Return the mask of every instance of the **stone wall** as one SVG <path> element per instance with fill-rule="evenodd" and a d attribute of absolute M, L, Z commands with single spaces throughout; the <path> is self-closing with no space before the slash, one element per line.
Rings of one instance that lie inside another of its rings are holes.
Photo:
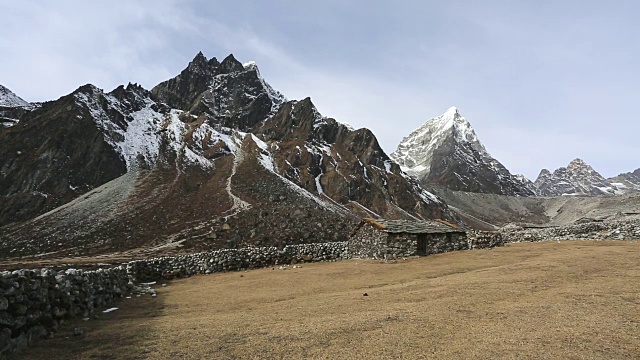
<path fill-rule="evenodd" d="M 506 242 L 530 242 L 545 241 L 568 240 L 605 240 L 609 239 L 626 240 L 640 240 L 640 220 L 636 219 L 623 220 L 600 222 L 589 222 L 577 224 L 573 224 L 560 227 L 540 228 L 525 228 L 514 225 L 508 225 L 498 230 Z"/>
<path fill-rule="evenodd" d="M 249 269 L 304 262 L 331 261 L 353 257 L 359 258 L 392 259 L 416 255 L 418 236 L 409 234 L 390 234 L 377 230 L 372 225 L 364 225 L 349 242 L 317 243 L 285 246 L 282 250 L 274 247 L 229 249 L 172 257 L 163 257 L 145 260 L 137 260 L 114 268 L 89 271 L 70 269 L 63 271 L 55 271 L 50 269 L 32 270 L 20 270 L 0 273 L 0 358 L 25 347 L 34 339 L 51 337 L 63 320 L 79 316 L 87 317 L 97 309 L 104 307 L 133 290 L 136 282 L 183 277 L 199 274 Z M 451 234 L 450 240 L 446 235 L 434 237 L 429 243 L 429 253 L 439 253 L 448 251 L 495 246 L 499 242 L 495 235 L 475 236 L 468 240 L 464 234 Z"/>
<path fill-rule="evenodd" d="M 35 270 L 20 270 L 0 273 L 0 358 L 25 347 L 35 339 L 50 337 L 56 331 L 62 320 L 77 316 L 88 317 L 95 309 L 108 305 L 115 299 L 130 291 L 133 285 L 124 265 L 113 268 L 93 271 L 86 271 L 72 269 L 58 272 L 49 269 Z"/>
<path fill-rule="evenodd" d="M 348 250 L 351 257 L 356 258 L 385 259 L 387 254 L 387 233 L 379 230 L 370 224 L 363 224 L 350 239 L 348 243 Z"/>
<path fill-rule="evenodd" d="M 286 246 L 281 250 L 274 247 L 227 249 L 173 257 L 163 257 L 146 260 L 134 261 L 127 264 L 127 271 L 138 281 L 154 280 L 163 278 L 167 279 L 190 276 L 196 274 L 208 274 L 216 272 L 243 270 L 266 267 L 282 264 L 293 264 L 301 262 L 307 262 L 328 261 L 349 258 L 347 242 L 332 242 L 330 243 L 320 243 L 293 245 Z"/>
<path fill-rule="evenodd" d="M 442 253 L 452 251 L 461 250 L 465 250 L 469 249 L 469 244 L 465 233 L 449 233 L 445 234 L 430 234 L 426 235 L 427 248 L 425 255 Z"/>
<path fill-rule="evenodd" d="M 387 233 L 387 244 L 386 248 L 384 252 L 385 256 L 384 259 L 395 259 L 405 257 L 413 256 L 417 255 L 417 235 L 413 234 L 403 233 Z"/>
<path fill-rule="evenodd" d="M 485 249 L 492 248 L 498 246 L 503 246 L 505 242 L 502 233 L 498 232 L 478 231 L 472 230 L 468 230 L 467 233 L 468 249 Z"/>
<path fill-rule="evenodd" d="M 26 347 L 35 339 L 51 337 L 65 319 L 76 317 L 89 317 L 95 310 L 111 304 L 114 300 L 131 292 L 139 281 L 188 276 L 215 272 L 239 270 L 302 262 L 331 261 L 348 257 L 347 242 L 334 242 L 285 246 L 282 250 L 272 247 L 221 250 L 182 256 L 133 261 L 113 268 L 90 271 L 71 269 L 63 271 L 55 271 L 50 269 L 32 270 L 20 270 L 0 273 L 0 359 Z"/>
<path fill-rule="evenodd" d="M 348 250 L 351 257 L 358 258 L 362 258 L 383 259 L 387 260 L 405 257 L 414 256 L 418 254 L 418 235 L 406 233 L 387 233 L 369 224 L 364 224 L 350 239 L 348 246 Z M 469 241 L 464 233 L 451 233 L 449 234 L 426 234 L 427 248 L 426 255 L 458 250 L 470 249 L 473 243 Z M 486 237 L 474 238 L 475 248 L 481 248 L 493 246 L 499 241 L 489 235 L 484 236 Z"/>
<path fill-rule="evenodd" d="M 465 233 L 450 233 L 446 234 L 425 234 L 426 247 L 426 251 L 424 255 L 437 254 L 452 251 L 469 249 L 469 243 Z M 396 233 L 389 233 L 385 259 L 393 259 L 418 255 L 418 234 Z"/>

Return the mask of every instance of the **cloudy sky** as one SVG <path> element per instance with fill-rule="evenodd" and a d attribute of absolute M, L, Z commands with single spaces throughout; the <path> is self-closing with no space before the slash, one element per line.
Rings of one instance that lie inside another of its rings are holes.
<path fill-rule="evenodd" d="M 223 58 L 231 52 L 241 61 L 256 60 L 265 79 L 292 100 L 310 96 L 322 113 L 358 127 L 372 128 L 386 152 L 392 152 L 400 140 L 416 127 L 454 105 L 469 120 L 489 152 L 512 171 L 535 179 L 541 168 L 555 169 L 580 156 L 606 177 L 640 168 L 640 122 L 636 118 L 640 97 L 640 26 L 637 21 L 640 5 L 637 1 L 540 0 L 520 1 L 324 1 L 284 0 L 243 2 L 239 1 L 16 1 L 0 0 L 2 31 L 0 38 L 0 82 L 30 102 L 55 99 L 88 82 L 107 90 L 128 82 L 137 82 L 148 88 L 179 73 L 200 49 L 208 57 Z"/>

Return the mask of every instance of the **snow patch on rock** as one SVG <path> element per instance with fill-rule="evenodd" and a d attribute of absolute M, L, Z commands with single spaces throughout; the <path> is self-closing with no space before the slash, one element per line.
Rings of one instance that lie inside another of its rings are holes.
<path fill-rule="evenodd" d="M 30 105 L 29 103 L 18 96 L 10 90 L 2 85 L 0 85 L 0 106 L 5 107 L 26 107 Z"/>

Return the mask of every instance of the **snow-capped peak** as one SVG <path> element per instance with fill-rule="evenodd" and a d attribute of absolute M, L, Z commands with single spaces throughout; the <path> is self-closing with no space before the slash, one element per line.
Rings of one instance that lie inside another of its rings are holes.
<path fill-rule="evenodd" d="M 439 116 L 432 118 L 415 130 L 400 143 L 397 150 L 391 155 L 394 160 L 400 164 L 403 171 L 410 173 L 427 176 L 430 170 L 426 163 L 433 157 L 433 153 L 445 142 L 452 137 L 458 142 L 472 142 L 480 151 L 485 151 L 483 146 L 478 142 L 476 134 L 468 121 L 461 115 L 456 107 L 452 106 L 446 112 Z"/>
<path fill-rule="evenodd" d="M 456 107 L 452 106 L 441 115 L 429 120 L 402 140 L 397 149 L 391 156 L 401 167 L 403 171 L 415 176 L 424 184 L 429 185 L 434 183 L 446 186 L 454 190 L 477 192 L 487 192 L 508 195 L 534 195 L 533 188 L 531 182 L 513 175 L 501 164 L 491 156 L 480 142 L 475 132 L 466 118 L 462 116 Z"/>
<path fill-rule="evenodd" d="M 445 133 L 453 133 L 457 140 L 461 142 L 478 142 L 477 137 L 473 129 L 467 119 L 461 115 L 456 107 L 452 105 L 446 112 L 439 116 L 431 119 L 424 124 L 409 135 L 409 138 L 419 139 L 427 136 L 431 137 L 433 144 Z M 403 142 L 407 139 L 406 137 Z"/>
<path fill-rule="evenodd" d="M 0 106 L 7 107 L 16 107 L 27 106 L 30 104 L 18 96 L 10 90 L 4 86 L 0 85 Z"/>
<path fill-rule="evenodd" d="M 449 107 L 445 113 L 446 114 L 454 114 L 458 113 L 458 110 L 456 106 L 451 106 L 450 109 Z"/>
<path fill-rule="evenodd" d="M 283 94 L 276 90 L 268 83 L 265 80 L 262 76 L 258 67 L 255 61 L 248 61 L 242 65 L 245 71 L 254 70 L 261 84 L 265 90 L 267 94 L 271 100 L 272 106 L 270 114 L 273 115 L 282 104 L 288 100 Z"/>

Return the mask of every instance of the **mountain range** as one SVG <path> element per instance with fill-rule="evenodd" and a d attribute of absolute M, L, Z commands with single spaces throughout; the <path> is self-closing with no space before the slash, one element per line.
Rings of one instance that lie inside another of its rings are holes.
<path fill-rule="evenodd" d="M 551 196 L 574 195 L 617 195 L 640 190 L 640 169 L 630 173 L 621 174 L 613 178 L 606 179 L 581 159 L 575 159 L 566 167 L 562 167 L 551 173 L 548 169 L 543 169 L 537 179 L 533 182 L 522 175 L 515 175 L 489 154 L 478 138 L 468 120 L 461 115 L 457 108 L 451 107 L 442 115 L 430 119 L 402 140 L 395 151 L 389 156 L 399 164 L 402 170 L 415 177 L 426 187 L 446 188 L 447 190 L 513 196 Z"/>
<path fill-rule="evenodd" d="M 56 100 L 35 105 L 27 104 L 7 91 L 5 106 L 12 124 L 0 130 L 0 257 L 13 258 L 36 254 L 41 257 L 51 257 L 119 253 L 122 257 L 257 245 L 281 246 L 294 243 L 343 240 L 359 217 L 380 217 L 414 219 L 439 218 L 455 222 L 460 221 L 441 199 L 424 189 L 385 154 L 373 133 L 367 129 L 354 129 L 320 113 L 309 98 L 297 101 L 287 99 L 264 80 L 255 63 L 241 63 L 231 55 L 220 61 L 199 53 L 180 74 L 148 90 L 136 84 L 128 84 L 107 92 L 88 84 Z"/>
<path fill-rule="evenodd" d="M 567 195 L 616 195 L 640 190 L 640 169 L 607 180 L 580 159 L 552 173 L 544 169 L 535 182 L 514 174 L 490 155 L 469 123 L 455 107 L 430 120 L 404 138 L 390 157 L 384 152 L 371 130 L 357 129 L 321 114 L 309 98 L 291 101 L 267 83 L 254 62 L 240 63 L 232 54 L 220 61 L 198 53 L 182 72 L 148 90 L 137 84 L 122 85 L 108 92 L 88 83 L 56 100 L 31 104 L 4 87 L 0 87 L 0 244 L 0 258 L 86 256 L 110 253 L 126 258 L 214 249 L 345 240 L 354 223 L 363 217 L 406 219 L 441 219 L 464 226 L 475 226 L 477 218 L 459 210 L 463 206 L 451 192 L 474 193 L 521 198 Z M 443 194 L 457 203 L 454 209 L 436 194 Z"/>

